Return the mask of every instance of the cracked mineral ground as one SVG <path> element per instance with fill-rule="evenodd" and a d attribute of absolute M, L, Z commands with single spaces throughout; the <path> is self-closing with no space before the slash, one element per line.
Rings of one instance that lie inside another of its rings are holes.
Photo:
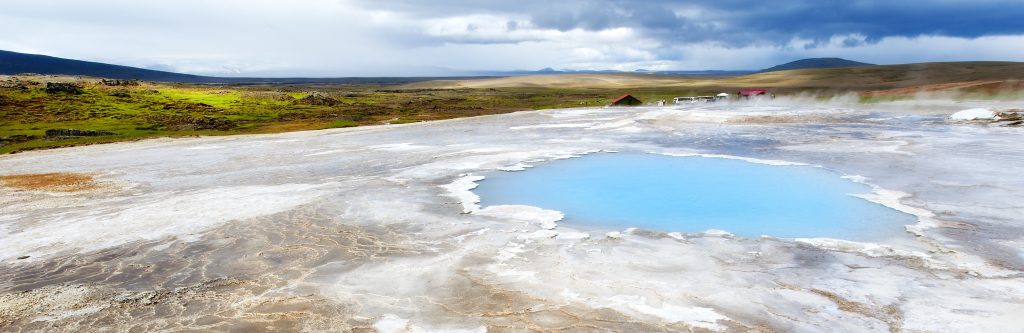
<path fill-rule="evenodd" d="M 948 120 L 949 114 L 972 107 L 1001 107 L 1000 102 L 923 100 L 865 104 L 778 99 L 771 101 L 664 107 L 557 109 L 410 124 L 259 135 L 165 139 L 26 152 L 0 158 L 0 330 L 10 332 L 63 331 L 141 331 L 566 332 L 1024 332 L 1024 210 L 1024 131 L 1019 127 Z M 799 164 L 823 168 L 872 188 L 863 198 L 914 216 L 913 222 L 871 242 L 834 238 L 741 237 L 722 230 L 692 232 L 584 226 L 562 221 L 562 213 L 541 207 L 515 205 L 483 206 L 472 190 L 489 173 L 539 168 L 554 160 L 617 152 L 734 159 L 772 165 Z"/>

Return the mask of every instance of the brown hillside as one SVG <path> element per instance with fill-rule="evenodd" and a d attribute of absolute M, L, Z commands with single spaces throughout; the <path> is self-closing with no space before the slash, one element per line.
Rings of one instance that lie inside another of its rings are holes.
<path fill-rule="evenodd" d="M 696 89 L 715 89 L 729 90 L 750 87 L 758 87 L 788 90 L 801 90 L 805 89 L 866 91 L 895 89 L 958 83 L 970 86 L 981 83 L 989 87 L 1019 89 L 1018 81 L 1024 79 L 1024 62 L 947 62 L 898 65 L 888 65 L 842 68 L 788 70 L 731 77 L 708 77 L 640 74 L 559 74 L 519 76 L 496 78 L 426 81 L 404 85 L 405 88 L 430 88 L 445 89 L 468 88 L 514 88 L 537 87 L 560 88 L 621 88 L 672 87 Z"/>

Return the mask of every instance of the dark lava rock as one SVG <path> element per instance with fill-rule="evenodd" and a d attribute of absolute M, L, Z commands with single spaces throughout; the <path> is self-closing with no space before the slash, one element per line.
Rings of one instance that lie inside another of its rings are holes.
<path fill-rule="evenodd" d="M 26 142 L 33 140 L 38 137 L 34 135 L 11 135 L 4 137 L 0 137 L 0 147 L 19 143 Z"/>
<path fill-rule="evenodd" d="M 1022 110 L 1007 110 L 1005 111 L 997 112 L 997 115 L 1001 121 L 1017 121 L 1024 120 L 1024 116 L 1022 116 Z"/>
<path fill-rule="evenodd" d="M 318 92 L 314 92 L 309 95 L 295 101 L 294 104 L 305 105 L 330 106 L 338 105 L 338 101 L 330 97 L 325 94 Z"/>
<path fill-rule="evenodd" d="M 159 114 L 146 117 L 148 121 L 158 124 L 169 130 L 177 131 L 188 130 L 205 130 L 209 129 L 218 130 L 225 130 L 233 128 L 236 124 L 232 121 L 225 118 L 210 116 L 202 116 L 167 114 Z"/>
<path fill-rule="evenodd" d="M 45 90 L 47 93 L 54 94 L 60 93 L 73 94 L 82 94 L 81 86 L 77 84 L 72 83 L 52 82 L 47 82 Z"/>
<path fill-rule="evenodd" d="M 211 105 L 204 103 L 190 103 L 185 106 L 186 111 L 187 110 L 192 111 L 218 111 L 218 108 L 215 107 Z"/>
<path fill-rule="evenodd" d="M 102 79 L 100 84 L 108 86 L 137 86 L 140 84 L 138 80 L 128 80 L 112 79 L 114 80 Z"/>
<path fill-rule="evenodd" d="M 68 129 L 50 129 L 46 130 L 45 134 L 47 138 L 53 138 L 60 139 L 80 137 L 90 137 L 110 135 L 116 134 L 111 132 L 90 130 Z"/>

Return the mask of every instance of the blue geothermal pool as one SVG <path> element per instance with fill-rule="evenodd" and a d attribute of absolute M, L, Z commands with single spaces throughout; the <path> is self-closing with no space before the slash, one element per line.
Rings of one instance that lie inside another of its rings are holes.
<path fill-rule="evenodd" d="M 904 225 L 916 223 L 916 217 L 851 195 L 869 193 L 869 186 L 847 180 L 828 170 L 807 166 L 776 166 L 729 159 L 700 157 L 679 157 L 650 154 L 620 153 L 593 155 L 545 163 L 522 172 L 501 172 L 488 175 L 474 192 L 481 197 L 481 205 L 529 205 L 563 212 L 567 218 L 562 223 L 615 228 L 636 227 L 659 231 L 698 232 L 717 228 L 746 238 L 766 235 L 785 238 L 818 237 L 863 240 L 889 236 L 902 232 Z"/>

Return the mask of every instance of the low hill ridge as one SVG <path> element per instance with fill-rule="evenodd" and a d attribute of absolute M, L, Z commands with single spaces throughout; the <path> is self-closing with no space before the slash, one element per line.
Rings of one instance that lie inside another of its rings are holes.
<path fill-rule="evenodd" d="M 839 58 L 809 58 L 793 61 L 788 63 L 775 66 L 761 71 L 762 72 L 769 72 L 798 69 L 819 68 L 835 68 L 850 67 L 871 66 L 872 64 Z"/>
<path fill-rule="evenodd" d="M 0 50 L 0 73 L 9 75 L 25 73 L 56 75 L 77 75 L 99 77 L 115 79 L 134 79 L 151 81 L 180 82 L 186 82 L 195 83 L 206 82 L 208 78 L 200 76 L 161 71 L 86 61 L 67 59 L 49 56 L 22 53 Z"/>

